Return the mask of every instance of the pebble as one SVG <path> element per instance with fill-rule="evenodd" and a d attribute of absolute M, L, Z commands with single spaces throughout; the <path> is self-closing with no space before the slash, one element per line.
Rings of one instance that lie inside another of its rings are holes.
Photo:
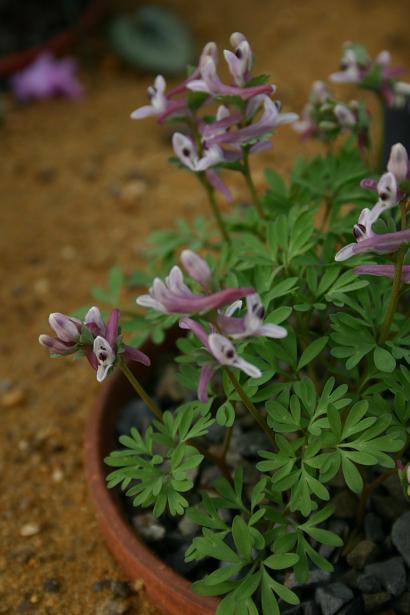
<path fill-rule="evenodd" d="M 331 573 L 320 569 L 316 568 L 309 571 L 308 579 L 302 582 L 298 582 L 294 574 L 294 573 L 289 574 L 287 578 L 286 586 L 290 588 L 305 587 L 313 585 L 326 584 L 330 579 Z"/>
<path fill-rule="evenodd" d="M 357 500 L 350 490 L 343 490 L 336 494 L 334 498 L 332 499 L 332 503 L 335 509 L 334 517 L 341 519 L 351 519 L 355 517 L 357 506 Z"/>
<path fill-rule="evenodd" d="M 410 592 L 405 592 L 395 603 L 395 607 L 397 611 L 400 615 L 409 615 L 410 611 Z"/>
<path fill-rule="evenodd" d="M 139 201 L 139 199 L 143 196 L 147 189 L 147 184 L 144 180 L 138 179 L 133 179 L 128 181 L 120 188 L 119 195 L 121 202 L 125 205 L 131 205 Z"/>
<path fill-rule="evenodd" d="M 135 515 L 132 519 L 132 523 L 134 527 L 137 531 L 140 536 L 148 542 L 156 542 L 162 540 L 166 534 L 166 530 L 164 526 L 150 513 L 143 513 L 145 514 Z"/>
<path fill-rule="evenodd" d="M 55 468 L 53 471 L 52 475 L 52 479 L 53 481 L 58 483 L 62 481 L 64 479 L 64 475 L 63 471 L 59 468 Z"/>
<path fill-rule="evenodd" d="M 123 581 L 117 581 L 115 580 L 111 582 L 111 590 L 114 597 L 123 598 L 127 598 L 131 596 L 133 592 L 130 586 L 127 582 Z"/>
<path fill-rule="evenodd" d="M 28 523 L 24 525 L 23 525 L 20 530 L 20 535 L 24 537 L 29 537 L 37 534 L 40 532 L 40 528 L 39 524 L 35 523 Z"/>
<path fill-rule="evenodd" d="M 403 557 L 408 566 L 410 567 L 410 510 L 404 514 L 394 523 L 391 536 L 394 545 Z"/>
<path fill-rule="evenodd" d="M 25 396 L 23 390 L 16 388 L 5 392 L 1 397 L 1 403 L 3 407 L 10 408 L 18 406 L 25 402 Z"/>
<path fill-rule="evenodd" d="M 373 504 L 376 511 L 382 518 L 391 523 L 393 521 L 394 521 L 402 515 L 408 510 L 408 504 L 403 500 L 398 500 L 394 499 L 390 496 L 373 495 L 371 499 Z"/>
<path fill-rule="evenodd" d="M 36 295 L 42 296 L 46 295 L 49 291 L 50 285 L 48 280 L 44 278 L 41 278 L 34 283 L 33 288 L 34 291 Z"/>
<path fill-rule="evenodd" d="M 129 611 L 130 606 L 128 601 L 124 599 L 116 599 L 108 598 L 96 608 L 95 615 L 123 615 Z"/>
<path fill-rule="evenodd" d="M 347 563 L 353 568 L 357 570 L 361 570 L 367 563 L 373 559 L 377 550 L 376 544 L 371 541 L 366 539 L 359 542 L 352 550 L 347 556 Z"/>
<path fill-rule="evenodd" d="M 383 589 L 382 584 L 379 578 L 372 574 L 368 573 L 364 573 L 357 578 L 357 586 L 359 590 L 363 593 L 375 593 L 379 592 Z"/>
<path fill-rule="evenodd" d="M 373 614 L 381 607 L 386 604 L 391 600 L 391 595 L 386 592 L 381 592 L 379 593 L 367 594 L 363 594 L 362 598 L 363 598 L 364 607 L 365 613 Z"/>
<path fill-rule="evenodd" d="M 386 591 L 396 597 L 402 594 L 406 587 L 406 572 L 404 566 L 403 559 L 398 556 L 383 562 L 379 562 L 367 565 L 365 569 L 365 572 L 373 575 L 380 580 Z"/>
<path fill-rule="evenodd" d="M 353 601 L 350 602 L 346 605 L 339 611 L 338 611 L 337 615 L 363 615 L 363 603 L 361 597 L 355 597 Z"/>
<path fill-rule="evenodd" d="M 50 577 L 46 579 L 45 580 L 43 584 L 43 589 L 45 592 L 52 593 L 57 593 L 60 591 L 61 587 L 61 583 L 58 577 Z"/>
<path fill-rule="evenodd" d="M 112 581 L 109 579 L 103 579 L 94 583 L 91 587 L 91 591 L 94 592 L 98 592 L 102 591 L 106 589 L 110 589 Z"/>
<path fill-rule="evenodd" d="M 182 535 L 182 536 L 187 537 L 192 537 L 198 532 L 199 526 L 191 520 L 188 516 L 189 515 L 185 515 L 178 524 L 178 529 Z"/>
<path fill-rule="evenodd" d="M 347 586 L 340 582 L 336 582 L 326 586 L 317 588 L 315 594 L 315 598 L 321 607 L 323 615 L 335 615 L 342 607 L 353 599 L 354 595 L 352 591 Z"/>
<path fill-rule="evenodd" d="M 383 525 L 382 521 L 379 516 L 371 512 L 365 515 L 364 524 L 365 535 L 367 539 L 377 543 L 383 542 L 385 537 L 385 533 L 383 529 Z"/>

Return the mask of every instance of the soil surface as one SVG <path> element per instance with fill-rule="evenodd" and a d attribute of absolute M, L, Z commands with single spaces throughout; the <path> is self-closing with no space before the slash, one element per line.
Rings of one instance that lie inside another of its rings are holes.
<path fill-rule="evenodd" d="M 50 361 L 45 350 L 37 344 L 38 333 L 48 333 L 47 317 L 50 311 L 69 312 L 79 306 L 91 304 L 89 288 L 104 284 L 108 268 L 118 263 L 128 274 L 141 264 L 141 248 L 147 232 L 170 225 L 177 216 L 192 216 L 208 210 L 193 178 L 166 165 L 170 152 L 168 128 L 159 129 L 152 120 L 131 123 L 129 112 L 145 102 L 145 90 L 152 79 L 123 69 L 98 41 L 81 48 L 86 95 L 79 102 L 52 100 L 22 107 L 7 98 L 5 123 L 0 131 L 1 156 L 0 175 L 1 198 L 0 253 L 1 366 L 0 371 L 0 613 L 72 614 L 77 615 L 117 613 L 155 614 L 136 584 L 130 597 L 124 586 L 107 582 L 125 580 L 101 538 L 87 493 L 82 464 L 83 434 L 87 414 L 100 389 L 92 372 L 84 362 Z M 395 64 L 408 65 L 410 42 L 408 35 L 409 7 L 407 0 L 350 0 L 325 3 L 321 0 L 255 0 L 251 2 L 220 0 L 171 1 L 161 3 L 176 10 L 191 25 L 200 46 L 212 38 L 225 47 L 232 30 L 245 31 L 255 50 L 259 72 L 270 72 L 285 110 L 301 111 L 313 79 L 323 79 L 337 68 L 342 43 L 347 39 L 365 42 L 373 55 L 385 47 L 391 50 Z M 264 188 L 263 169 L 267 163 L 286 173 L 295 154 L 317 151 L 310 145 L 301 145 L 290 127 L 282 127 L 275 138 L 273 151 L 254 158 L 256 184 Z M 339 92 L 348 98 L 349 90 L 340 86 Z M 238 184 L 236 196 L 245 195 Z"/>

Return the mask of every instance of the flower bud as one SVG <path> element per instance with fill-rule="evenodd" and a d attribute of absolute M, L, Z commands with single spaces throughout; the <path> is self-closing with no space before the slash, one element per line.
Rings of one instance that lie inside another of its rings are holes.
<path fill-rule="evenodd" d="M 203 287 L 208 289 L 211 276 L 211 271 L 206 261 L 194 252 L 190 250 L 184 250 L 181 254 L 181 261 L 187 273 Z"/>
<path fill-rule="evenodd" d="M 407 177 L 409 166 L 408 154 L 405 148 L 401 143 L 397 143 L 391 147 L 390 157 L 387 166 L 388 171 L 393 174 L 398 182 L 404 181 Z"/>
<path fill-rule="evenodd" d="M 51 313 L 49 316 L 49 322 L 50 326 L 54 331 L 59 339 L 65 342 L 76 342 L 80 336 L 81 326 L 81 321 L 75 318 L 72 318 L 61 313 Z"/>
<path fill-rule="evenodd" d="M 39 335 L 39 344 L 45 347 L 53 354 L 66 355 L 71 354 L 76 351 L 76 346 L 73 344 L 66 343 L 56 338 L 52 337 L 48 335 Z"/>
<path fill-rule="evenodd" d="M 340 104 L 336 104 L 335 109 L 334 107 L 334 112 L 341 126 L 346 127 L 350 127 L 356 125 L 356 119 L 354 115 L 351 111 L 346 105 Z"/>

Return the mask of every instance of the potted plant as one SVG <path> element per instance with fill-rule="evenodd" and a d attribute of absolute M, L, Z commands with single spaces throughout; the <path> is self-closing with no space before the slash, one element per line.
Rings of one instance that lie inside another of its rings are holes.
<path fill-rule="evenodd" d="M 207 194 L 213 219 L 180 223 L 176 231 L 155 233 L 148 251 L 152 269 L 157 273 L 147 292 L 136 299 L 147 313 L 121 318 L 116 306 L 106 320 L 95 306 L 80 317 L 51 313 L 49 323 L 57 336 L 39 336 L 53 356 L 86 356 L 100 382 L 111 376 L 90 419 L 85 452 L 89 483 L 110 548 L 129 575 L 143 577 L 149 594 L 166 613 L 269 615 L 287 611 L 290 606 L 315 599 L 324 612 L 360 612 L 372 590 L 364 590 L 369 577 L 375 578 L 391 603 L 405 591 L 404 559 L 410 565 L 408 542 L 401 539 L 410 519 L 407 511 L 395 521 L 391 542 L 383 543 L 383 520 L 379 519 L 382 537 L 370 539 L 366 515 L 374 513 L 373 493 L 394 477 L 404 500 L 408 495 L 407 449 L 410 412 L 410 324 L 407 315 L 406 285 L 410 282 L 408 210 L 410 189 L 408 153 L 400 143 L 393 145 L 385 171 L 379 177 L 367 169 L 369 116 L 362 103 L 336 101 L 323 83 L 316 83 L 297 129 L 326 143 L 326 153 L 311 160 L 298 159 L 287 183 L 273 169 L 265 172 L 269 187 L 262 197 L 255 188 L 250 165 L 254 153 L 271 146 L 271 134 L 280 124 L 296 122 L 295 113 L 283 113 L 267 76 L 254 74 L 252 49 L 243 34 L 232 34 L 232 49 L 224 52 L 232 83 L 227 86 L 218 75 L 216 44 L 206 44 L 197 67 L 181 85 L 167 92 L 164 77 L 158 76 L 148 91 L 149 104 L 132 113 L 133 120 L 156 115 L 159 121 L 180 123 L 172 139 L 175 166 L 194 174 Z M 150 510 L 149 534 L 141 523 L 138 532 L 170 563 L 184 546 L 187 577 L 194 581 L 192 587 L 150 552 L 136 536 L 129 520 L 131 504 L 140 522 L 144 510 Z M 230 172 L 241 173 L 251 201 L 226 215 L 220 211 L 218 192 L 231 203 L 232 194 L 222 178 Z M 115 306 L 122 280 L 119 269 L 111 271 L 108 290 L 98 290 L 96 296 Z M 162 372 L 179 367 L 172 383 L 183 386 L 177 394 L 162 395 L 158 385 Z M 377 561 L 396 553 L 393 578 L 383 575 Z M 132 429 L 124 428 L 124 409 L 133 398 Z M 340 523 L 337 507 L 347 500 L 353 507 Z M 147 273 L 135 274 L 127 282 L 141 286 L 147 282 Z M 364 571 L 363 580 L 346 576 L 351 566 Z M 350 53 L 343 70 L 353 72 L 354 62 Z M 132 345 L 123 340 L 130 331 L 135 334 Z M 149 335 L 164 347 L 144 342 Z M 115 445 L 116 431 L 123 433 Z"/>

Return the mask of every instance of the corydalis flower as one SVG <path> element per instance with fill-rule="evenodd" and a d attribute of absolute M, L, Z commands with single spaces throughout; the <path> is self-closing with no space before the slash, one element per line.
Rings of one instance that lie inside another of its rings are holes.
<path fill-rule="evenodd" d="M 236 51 L 224 50 L 224 56 L 231 74 L 237 86 L 243 87 L 248 80 L 250 79 L 253 60 L 253 54 L 250 46 L 245 36 L 238 32 L 234 32 L 230 38 L 230 42 Z"/>
<path fill-rule="evenodd" d="M 49 319 L 50 326 L 56 332 L 56 338 L 46 335 L 40 335 L 39 342 L 49 350 L 50 354 L 62 356 L 79 352 L 84 354 L 91 365 L 96 371 L 98 382 L 103 381 L 110 370 L 120 359 L 130 360 L 139 362 L 147 366 L 150 365 L 150 359 L 145 353 L 119 342 L 119 322 L 120 312 L 116 308 L 112 311 L 105 325 L 98 307 L 92 307 L 87 313 L 83 323 L 78 319 L 58 313 L 50 314 Z"/>
<path fill-rule="evenodd" d="M 208 386 L 217 369 L 224 366 L 238 368 L 252 378 L 259 378 L 262 374 L 258 367 L 239 357 L 231 341 L 226 337 L 220 334 L 213 332 L 209 335 L 201 325 L 195 321 L 189 318 L 183 318 L 179 324 L 181 328 L 191 330 L 194 334 L 201 342 L 203 346 L 214 359 L 213 363 L 207 363 L 201 368 L 197 391 L 198 399 L 203 402 L 208 401 Z"/>
<path fill-rule="evenodd" d="M 60 355 L 66 355 L 75 353 L 78 347 L 77 345 L 81 334 L 82 323 L 79 319 L 65 315 L 61 313 L 51 313 L 49 316 L 49 324 L 57 336 L 53 337 L 48 335 L 39 335 L 39 343 L 48 349 L 51 354 Z"/>
<path fill-rule="evenodd" d="M 356 84 L 366 89 L 369 89 L 377 92 L 384 97 L 387 103 L 392 105 L 393 99 L 394 79 L 402 73 L 402 69 L 394 68 L 390 67 L 391 59 L 389 51 L 381 51 L 376 58 L 372 60 L 363 46 L 349 42 L 346 43 L 340 66 L 341 70 L 331 75 L 330 79 L 335 82 Z"/>
<path fill-rule="evenodd" d="M 211 138 L 208 142 L 212 144 L 232 144 L 234 145 L 241 144 L 258 139 L 269 133 L 276 127 L 282 124 L 294 122 L 299 117 L 294 113 L 280 113 L 281 107 L 279 101 L 272 101 L 267 95 L 257 96 L 255 109 L 254 99 L 248 104 L 252 106 L 248 112 L 251 117 L 254 114 L 258 107 L 263 106 L 263 112 L 259 120 L 253 124 L 239 129 L 235 131 L 224 132 Z"/>
<path fill-rule="evenodd" d="M 353 273 L 360 275 L 368 275 L 380 277 L 394 278 L 395 272 L 395 265 L 370 264 L 368 265 L 362 265 L 358 266 L 353 269 Z M 410 284 L 410 265 L 403 265 L 401 273 L 401 281 L 406 284 Z"/>
<path fill-rule="evenodd" d="M 380 234 L 365 235 L 357 238 L 357 243 L 350 244 L 341 249 L 335 256 L 335 261 L 343 261 L 357 254 L 364 253 L 371 253 L 384 254 L 396 252 L 400 249 L 401 246 L 410 242 L 410 229 L 390 233 Z"/>
<path fill-rule="evenodd" d="M 259 295 L 255 293 L 246 297 L 247 311 L 244 317 L 234 317 L 230 315 L 234 312 L 230 309 L 228 314 L 219 314 L 217 319 L 218 325 L 222 333 L 234 339 L 241 339 L 253 336 L 260 336 L 278 339 L 286 337 L 287 333 L 286 329 L 280 326 L 272 324 L 264 324 L 265 311 Z"/>
<path fill-rule="evenodd" d="M 184 268 L 190 276 L 192 278 L 200 284 L 205 290 L 209 290 L 212 275 L 208 263 L 200 256 L 191 250 L 186 249 L 182 251 L 180 258 Z"/>
<path fill-rule="evenodd" d="M 13 75 L 10 82 L 11 88 L 14 93 L 19 100 L 24 101 L 35 99 L 49 98 L 55 96 L 64 96 L 68 98 L 78 98 L 83 93 L 83 89 L 76 76 L 77 64 L 75 60 L 71 58 L 55 59 L 50 53 L 45 53 L 40 55 L 34 60 L 32 64 Z"/>
<path fill-rule="evenodd" d="M 181 133 L 173 133 L 172 142 L 175 153 L 184 166 L 195 172 L 201 172 L 220 163 L 224 162 L 224 154 L 221 148 L 216 145 L 212 145 L 208 146 L 206 142 L 203 147 L 203 152 L 201 157 L 199 157 L 196 147 L 191 138 L 186 136 Z"/>
<path fill-rule="evenodd" d="M 247 100 L 252 97 L 259 94 L 272 94 L 275 90 L 275 86 L 271 85 L 264 85 L 249 87 L 230 86 L 223 84 L 218 75 L 215 60 L 211 57 L 207 57 L 200 68 L 201 79 L 195 79 L 186 84 L 189 90 L 207 93 L 213 96 L 239 96 L 243 100 Z"/>
<path fill-rule="evenodd" d="M 167 117 L 173 114 L 179 113 L 182 114 L 187 111 L 187 104 L 185 99 L 182 99 L 175 101 L 170 100 L 165 94 L 166 82 L 162 75 L 159 75 L 155 78 L 154 85 L 148 87 L 147 92 L 150 104 L 141 107 L 132 112 L 130 116 L 133 120 L 144 119 L 150 116 L 158 116 L 159 121 L 163 121 Z"/>
<path fill-rule="evenodd" d="M 184 282 L 182 271 L 178 266 L 174 266 L 164 282 L 157 277 L 149 290 L 149 294 L 138 297 L 136 301 L 138 305 L 145 307 L 149 307 L 163 313 L 187 314 L 204 313 L 222 306 L 227 305 L 238 299 L 254 293 L 254 289 L 250 288 L 229 288 L 213 293 L 204 295 L 194 294 Z"/>
<path fill-rule="evenodd" d="M 387 166 L 388 171 L 393 174 L 397 181 L 399 183 L 407 179 L 410 175 L 410 169 L 408 155 L 406 150 L 400 142 L 392 146 L 389 159 Z"/>

